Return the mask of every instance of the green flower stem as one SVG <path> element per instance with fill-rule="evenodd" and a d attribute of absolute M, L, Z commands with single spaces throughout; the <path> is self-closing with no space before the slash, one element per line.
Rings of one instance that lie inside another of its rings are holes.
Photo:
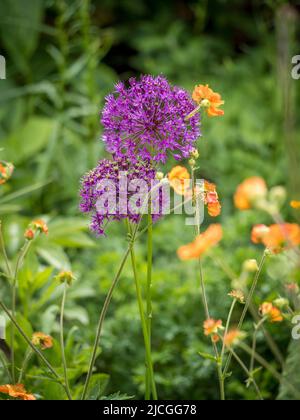
<path fill-rule="evenodd" d="M 16 309 L 17 289 L 18 277 L 19 271 L 27 254 L 29 251 L 32 241 L 27 241 L 24 246 L 21 250 L 18 257 L 13 277 L 11 289 L 12 291 L 12 315 L 15 319 L 16 315 Z M 15 327 L 12 323 L 11 330 L 11 367 L 13 383 L 17 382 L 16 381 L 15 362 L 14 340 L 15 342 Z"/>
<path fill-rule="evenodd" d="M 72 397 L 69 384 L 68 375 L 67 364 L 65 352 L 64 335 L 64 317 L 65 305 L 67 293 L 67 289 L 68 285 L 66 281 L 64 284 L 64 288 L 61 306 L 60 317 L 60 345 L 61 349 L 62 361 L 64 373 L 64 377 L 66 389 L 68 396 L 69 400 L 72 400 Z"/>
<path fill-rule="evenodd" d="M 146 319 L 144 311 L 142 292 L 141 286 L 137 272 L 136 260 L 133 246 L 130 252 L 133 271 L 136 288 L 136 291 L 141 321 L 142 329 L 144 340 L 147 364 L 147 369 L 149 373 L 149 379 L 150 379 L 152 395 L 154 400 L 158 400 L 157 394 L 154 376 L 152 360 L 151 350 L 148 332 Z"/>
<path fill-rule="evenodd" d="M 221 400 L 224 401 L 226 399 L 225 392 L 225 385 L 224 376 L 222 370 L 222 362 L 220 358 L 218 348 L 216 344 L 212 338 L 212 344 L 215 355 L 219 383 L 220 393 Z M 198 260 L 200 280 L 201 295 L 205 312 L 206 320 L 210 319 L 210 314 L 205 284 L 203 272 L 202 260 L 200 256 Z M 192 176 L 193 196 L 192 200 L 196 210 L 195 213 L 195 236 L 199 236 L 201 232 L 199 222 L 200 218 L 199 211 L 200 206 L 199 205 L 199 198 L 195 194 L 195 189 L 196 185 L 195 178 L 195 170 L 193 167 L 192 172 Z"/>
<path fill-rule="evenodd" d="M 7 254 L 5 245 L 3 236 L 2 227 L 2 223 L 0 220 L 0 246 L 4 259 L 4 260 L 6 267 L 7 273 L 6 273 L 11 280 L 13 276 L 9 261 Z"/>
<path fill-rule="evenodd" d="M 100 342 L 102 331 L 104 321 L 112 298 L 114 290 L 118 283 L 128 258 L 131 250 L 132 244 L 130 244 L 127 250 L 124 255 L 117 273 L 112 283 L 108 293 L 105 300 L 102 310 L 100 314 L 99 320 L 96 333 L 95 341 L 86 380 L 82 396 L 82 400 L 85 400 L 87 395 L 89 385 L 92 375 L 95 363 L 97 356 L 97 352 Z"/>
<path fill-rule="evenodd" d="M 259 266 L 259 268 L 256 274 L 250 291 L 248 295 L 246 303 L 242 314 L 238 325 L 238 329 L 241 330 L 245 319 L 249 308 L 251 304 L 252 300 L 258 284 L 259 279 L 263 269 L 266 259 L 267 255 L 267 251 L 265 250 Z M 228 368 L 229 369 L 232 357 L 232 354 L 230 354 L 227 359 L 224 371 L 223 373 L 225 377 L 228 372 Z"/>
<path fill-rule="evenodd" d="M 34 354 L 33 350 L 30 348 L 29 347 L 25 355 L 25 356 L 20 373 L 18 380 L 18 384 L 19 382 L 21 384 L 25 375 L 25 373 L 27 369 L 29 363 Z"/>
<path fill-rule="evenodd" d="M 153 222 L 151 212 L 148 212 L 148 247 L 147 252 L 148 250 L 147 261 L 147 287 L 146 291 L 147 307 L 147 319 L 146 317 L 148 336 L 149 342 L 148 344 L 151 350 L 152 346 L 152 276 L 153 254 Z M 145 399 L 150 401 L 151 393 L 151 376 L 148 368 L 146 371 L 146 386 Z"/>
<path fill-rule="evenodd" d="M 300 393 L 289 381 L 284 378 L 284 376 L 279 373 L 260 355 L 256 352 L 255 351 L 254 356 L 255 360 L 262 366 L 280 383 L 284 382 L 298 400 L 300 399 Z M 248 345 L 242 342 L 240 344 L 239 342 L 239 347 L 243 350 L 250 356 L 252 356 L 253 351 L 252 350 Z"/>
<path fill-rule="evenodd" d="M 250 367 L 249 369 L 251 373 L 254 371 L 255 357 L 256 348 L 257 344 L 257 339 L 258 333 L 260 329 L 263 325 L 266 320 L 266 318 L 264 318 L 256 325 L 255 326 L 255 330 L 253 335 L 252 350 L 251 358 L 250 363 Z"/>
<path fill-rule="evenodd" d="M 260 400 L 264 400 L 264 399 L 260 390 L 253 376 L 252 372 L 248 370 L 246 366 L 233 349 L 229 348 L 229 350 L 232 355 L 236 360 L 245 372 L 253 384 L 256 391 Z"/>
<path fill-rule="evenodd" d="M 37 347 L 33 345 L 30 339 L 23 330 L 16 320 L 12 315 L 9 310 L 4 303 L 0 300 L 0 306 L 9 318 L 24 340 L 38 357 L 41 359 L 48 369 L 57 380 L 62 386 L 66 392 L 66 388 L 62 381 L 62 379 L 43 354 Z"/>
<path fill-rule="evenodd" d="M 225 352 L 226 347 L 225 340 L 226 337 L 228 333 L 230 326 L 233 313 L 235 306 L 237 302 L 237 299 L 234 299 L 231 306 L 227 320 L 227 322 L 225 330 L 223 344 L 222 346 L 221 359 L 223 365 L 223 360 Z"/>

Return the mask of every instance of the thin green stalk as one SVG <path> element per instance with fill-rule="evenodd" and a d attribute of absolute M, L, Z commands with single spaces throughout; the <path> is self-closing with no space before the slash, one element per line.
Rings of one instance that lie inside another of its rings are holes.
<path fill-rule="evenodd" d="M 158 399 L 155 382 L 153 368 L 151 351 L 151 347 L 149 345 L 149 338 L 148 334 L 146 318 L 145 317 L 143 301 L 141 285 L 139 279 L 137 272 L 136 260 L 133 246 L 130 251 L 133 271 L 136 288 L 136 291 L 141 323 L 144 340 L 146 356 L 147 364 L 147 368 L 149 372 L 149 376 L 150 378 L 152 395 L 154 400 Z"/>
<path fill-rule="evenodd" d="M 300 399 L 300 393 L 289 381 L 284 378 L 284 376 L 279 373 L 260 355 L 256 352 L 254 354 L 255 360 L 269 372 L 279 383 L 284 382 L 290 389 L 293 393 L 297 399 Z M 244 343 L 240 342 L 239 347 L 242 349 L 250 356 L 252 355 L 252 350 L 249 346 Z"/>
<path fill-rule="evenodd" d="M 231 306 L 227 320 L 226 328 L 225 329 L 224 338 L 226 338 L 227 335 L 229 330 L 233 313 L 235 306 L 237 302 L 237 299 L 234 299 Z M 223 341 L 221 356 L 221 360 L 223 364 L 223 360 L 226 347 L 225 339 Z"/>
<path fill-rule="evenodd" d="M 123 270 L 129 256 L 132 245 L 130 244 L 127 250 L 124 255 L 117 273 L 112 283 L 106 298 L 99 318 L 93 350 L 90 362 L 87 376 L 82 396 L 82 400 L 85 400 L 87 395 L 88 389 L 92 375 L 97 355 L 97 352 L 100 342 L 104 320 L 110 304 L 113 294 L 114 290 L 118 283 Z"/>
<path fill-rule="evenodd" d="M 238 329 L 241 330 L 245 319 L 253 298 L 253 296 L 257 287 L 259 279 L 263 269 L 266 259 L 267 255 L 267 251 L 265 250 L 259 266 L 259 268 L 256 274 L 250 291 L 248 295 L 246 303 L 242 314 L 238 325 Z M 231 353 L 227 359 L 224 371 L 224 375 L 225 377 L 228 372 L 228 368 L 229 369 L 232 357 Z"/>
<path fill-rule="evenodd" d="M 16 320 L 12 315 L 9 310 L 4 303 L 0 300 L 0 306 L 9 318 L 24 340 L 38 357 L 41 359 L 48 369 L 52 374 L 58 381 L 61 384 L 65 391 L 66 391 L 65 385 L 62 383 L 62 379 L 60 376 L 52 366 L 50 363 L 42 353 L 37 347 L 33 345 L 30 339 L 23 330 Z"/>
<path fill-rule="evenodd" d="M 149 210 L 148 217 L 148 237 L 147 260 L 147 287 L 146 291 L 147 307 L 147 319 L 146 317 L 148 336 L 149 340 L 149 344 L 150 350 L 152 347 L 152 275 L 153 253 L 153 222 L 151 213 Z M 149 370 L 148 368 L 146 371 L 146 386 L 145 399 L 150 401 L 151 393 L 151 381 L 150 377 Z"/>
<path fill-rule="evenodd" d="M 26 353 L 25 356 L 20 373 L 18 380 L 18 384 L 19 382 L 21 384 L 25 375 L 26 370 L 28 366 L 29 362 L 34 354 L 31 348 L 29 348 Z"/>
<path fill-rule="evenodd" d="M 260 329 L 263 325 L 266 320 L 266 318 L 264 318 L 256 325 L 255 326 L 255 330 L 253 335 L 252 350 L 251 358 L 250 363 L 250 369 L 249 367 L 250 372 L 253 372 L 254 370 L 255 358 L 254 354 L 255 356 L 257 341 L 257 336 Z"/>
<path fill-rule="evenodd" d="M 67 364 L 65 352 L 64 335 L 64 316 L 65 306 L 67 291 L 68 284 L 65 281 L 61 306 L 60 317 L 60 345 L 61 349 L 62 361 L 64 373 L 64 377 L 66 389 L 68 396 L 69 400 L 72 400 L 72 397 L 69 384 L 68 375 Z"/>
<path fill-rule="evenodd" d="M 220 395 L 222 401 L 226 399 L 225 394 L 225 384 L 224 377 L 222 371 L 222 361 L 220 360 L 219 353 L 216 343 L 211 339 L 215 355 L 217 365 L 217 369 L 220 391 Z M 210 319 L 210 314 L 205 284 L 203 273 L 202 260 L 200 256 L 198 260 L 200 278 L 200 282 L 201 294 L 204 308 L 205 312 L 206 320 Z M 199 219 L 200 221 L 199 206 L 199 198 L 195 194 L 195 189 L 196 185 L 195 178 L 195 170 L 193 167 L 192 172 L 192 177 L 193 197 L 193 201 L 195 208 L 195 235 L 199 236 L 201 232 L 200 230 L 200 226 Z"/>
<path fill-rule="evenodd" d="M 18 277 L 19 271 L 27 254 L 29 251 L 32 241 L 27 241 L 22 249 L 19 254 L 16 265 L 11 287 L 12 293 L 12 315 L 15 319 L 16 315 L 16 309 L 17 289 Z M 16 383 L 15 360 L 14 342 L 15 340 L 15 328 L 12 323 L 11 330 L 11 367 L 13 383 Z"/>
<path fill-rule="evenodd" d="M 232 355 L 236 360 L 245 372 L 253 384 L 260 400 L 264 400 L 264 399 L 258 386 L 253 376 L 252 372 L 248 370 L 246 366 L 236 353 L 234 351 L 232 348 L 229 348 L 229 350 Z"/>

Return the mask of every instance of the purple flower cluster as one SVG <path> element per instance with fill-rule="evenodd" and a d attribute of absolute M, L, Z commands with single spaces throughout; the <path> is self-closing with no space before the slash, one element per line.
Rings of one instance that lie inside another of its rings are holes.
<path fill-rule="evenodd" d="M 194 110 L 195 104 L 188 93 L 181 88 L 171 86 L 163 76 L 153 77 L 145 74 L 140 80 L 130 79 L 128 88 L 124 83 L 118 83 L 115 88 L 115 94 L 109 95 L 106 99 L 106 104 L 103 111 L 102 122 L 104 129 L 103 139 L 109 152 L 118 157 L 124 156 L 134 159 L 137 155 L 143 159 L 148 159 L 152 161 L 165 163 L 169 154 L 178 160 L 189 157 L 200 134 L 200 118 L 198 113 L 187 122 L 185 118 Z"/>
<path fill-rule="evenodd" d="M 113 161 L 109 160 L 103 160 L 99 162 L 97 167 L 85 175 L 81 182 L 81 189 L 80 194 L 81 198 L 80 209 L 83 213 L 88 213 L 92 215 L 91 230 L 98 235 L 103 235 L 105 231 L 105 227 L 108 222 L 115 220 L 119 221 L 128 218 L 131 222 L 138 223 L 141 217 L 140 211 L 147 201 L 149 193 L 155 184 L 156 171 L 149 161 L 142 161 L 136 160 L 134 164 L 129 158 L 124 157 L 122 158 L 117 158 Z M 156 221 L 161 215 L 163 210 L 162 205 L 162 192 L 159 188 L 156 195 L 154 194 L 155 205 L 158 210 L 153 217 Z M 135 203 L 137 208 L 130 207 L 130 199 L 137 195 L 139 197 Z M 144 192 L 140 190 L 141 181 L 145 187 Z M 128 188 L 131 184 L 135 188 Z"/>

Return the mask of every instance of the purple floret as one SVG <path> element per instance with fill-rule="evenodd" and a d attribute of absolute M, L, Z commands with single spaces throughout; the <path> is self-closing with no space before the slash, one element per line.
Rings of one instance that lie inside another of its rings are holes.
<path fill-rule="evenodd" d="M 149 161 L 143 161 L 137 160 L 133 163 L 130 159 L 124 157 L 111 160 L 103 160 L 99 162 L 97 167 L 85 175 L 82 180 L 80 194 L 81 198 L 80 209 L 83 213 L 91 214 L 91 230 L 98 235 L 104 235 L 107 223 L 114 221 L 120 221 L 128 218 L 131 222 L 136 223 L 140 222 L 141 215 L 138 211 L 134 211 L 128 204 L 133 195 L 140 192 L 138 189 L 130 191 L 126 190 L 124 196 L 124 190 L 120 188 L 120 179 L 126 178 L 129 185 L 131 181 L 142 180 L 146 181 L 146 193 L 142 202 L 137 202 L 140 207 L 147 201 L 147 194 L 155 184 L 156 171 Z M 163 198 L 162 192 L 159 188 L 156 195 L 153 198 L 156 202 L 158 210 L 153 216 L 154 222 L 162 216 L 163 210 L 162 202 Z M 104 194 L 106 198 L 115 196 L 116 200 L 103 200 Z M 99 210 L 99 199 L 106 204 Z M 122 197 L 124 205 L 119 206 Z M 116 207 L 112 206 L 112 202 L 116 203 Z"/>
<path fill-rule="evenodd" d="M 195 143 L 200 135 L 200 117 L 198 113 L 187 122 L 185 118 L 195 109 L 195 104 L 188 93 L 183 89 L 171 86 L 163 76 L 153 77 L 145 74 L 140 80 L 130 79 L 128 87 L 120 81 L 115 87 L 115 93 L 110 95 L 106 99 L 106 104 L 103 111 L 102 122 L 104 129 L 103 139 L 109 152 L 118 157 L 125 156 L 134 159 L 138 156 L 143 159 L 165 163 L 169 155 L 178 160 L 188 157 L 195 146 Z"/>

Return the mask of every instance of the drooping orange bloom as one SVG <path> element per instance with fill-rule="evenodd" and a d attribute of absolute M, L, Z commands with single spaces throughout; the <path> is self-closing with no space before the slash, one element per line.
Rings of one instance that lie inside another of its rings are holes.
<path fill-rule="evenodd" d="M 202 105 L 206 109 L 208 116 L 213 117 L 222 116 L 224 115 L 224 111 L 218 108 L 224 104 L 224 102 L 221 97 L 221 95 L 215 92 L 207 85 L 199 85 L 195 87 L 192 95 L 193 99 L 198 105 Z"/>
<path fill-rule="evenodd" d="M 292 200 L 290 204 L 292 208 L 299 210 L 300 208 L 300 201 Z"/>
<path fill-rule="evenodd" d="M 4 161 L 0 162 L 0 185 L 2 185 L 6 183 L 11 177 L 13 173 L 14 169 L 14 167 L 11 163 L 3 162 Z"/>
<path fill-rule="evenodd" d="M 275 306 L 272 303 L 268 302 L 264 302 L 260 307 L 260 312 L 263 317 L 267 316 L 271 323 L 278 323 L 283 321 L 283 317 L 281 311 Z"/>
<path fill-rule="evenodd" d="M 220 203 L 219 198 L 216 187 L 216 185 L 211 183 L 205 180 L 204 185 L 204 199 L 205 203 L 207 206 L 209 215 L 212 217 L 216 217 L 220 215 L 222 207 Z"/>
<path fill-rule="evenodd" d="M 25 232 L 24 237 L 29 241 L 33 240 L 38 232 L 41 233 L 43 233 L 47 235 L 49 232 L 49 230 L 47 224 L 42 220 L 36 220 L 30 223 L 28 228 Z"/>
<path fill-rule="evenodd" d="M 217 334 L 219 330 L 223 329 L 222 322 L 222 320 L 207 319 L 204 323 L 203 325 L 204 331 L 205 336 L 209 336 Z"/>
<path fill-rule="evenodd" d="M 231 329 L 224 337 L 224 342 L 227 347 L 231 347 L 236 344 L 245 337 L 245 334 L 241 331 L 237 329 Z"/>
<path fill-rule="evenodd" d="M 236 192 L 234 196 L 234 202 L 236 207 L 240 210 L 248 210 L 252 208 L 254 203 L 260 199 L 265 198 L 268 192 L 267 186 L 263 178 L 259 177 L 253 177 L 246 179 L 243 183 L 239 185 Z"/>
<path fill-rule="evenodd" d="M 253 227 L 251 235 L 251 239 L 253 243 L 258 244 L 263 243 L 264 238 L 269 234 L 270 230 L 270 229 L 268 226 L 261 224 Z"/>
<path fill-rule="evenodd" d="M 177 253 L 179 258 L 184 261 L 189 260 L 200 258 L 202 255 L 212 247 L 216 245 L 222 240 L 223 234 L 223 230 L 221 224 L 213 224 L 203 233 L 198 236 L 195 241 L 187 245 L 185 245 L 179 248 Z"/>
<path fill-rule="evenodd" d="M 180 195 L 185 195 L 187 192 L 190 186 L 190 175 L 188 171 L 185 167 L 179 166 L 175 166 L 171 171 L 168 176 L 168 177 L 170 184 L 176 193 Z"/>
<path fill-rule="evenodd" d="M 52 337 L 43 333 L 39 332 L 35 333 L 34 333 L 32 337 L 32 343 L 33 345 L 41 347 L 42 350 L 46 350 L 52 348 L 53 346 L 53 341 Z"/>
<path fill-rule="evenodd" d="M 34 227 L 42 233 L 43 233 L 47 235 L 49 232 L 49 230 L 47 224 L 42 220 L 34 220 L 36 221 L 32 221 L 34 222 L 32 223 Z"/>
<path fill-rule="evenodd" d="M 269 227 L 254 227 L 252 234 L 252 241 L 255 243 L 262 243 L 274 253 L 278 253 L 284 250 L 300 245 L 300 226 L 297 224 L 292 224 L 286 223 L 284 224 L 274 224 Z"/>
<path fill-rule="evenodd" d="M 28 394 L 23 384 L 18 384 L 16 385 L 6 385 L 0 386 L 0 393 L 8 395 L 13 398 L 20 399 L 20 400 L 33 401 L 37 399 L 32 394 Z"/>

